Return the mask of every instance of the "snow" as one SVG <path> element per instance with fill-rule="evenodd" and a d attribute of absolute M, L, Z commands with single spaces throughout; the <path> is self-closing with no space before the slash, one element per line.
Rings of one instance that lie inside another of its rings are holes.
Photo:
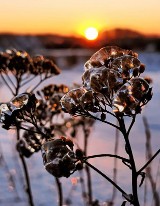
<path fill-rule="evenodd" d="M 138 115 L 137 120 L 132 130 L 130 139 L 137 164 L 137 168 L 141 168 L 145 162 L 145 135 L 142 117 L 144 115 L 146 116 L 149 123 L 151 133 L 152 149 L 154 154 L 159 149 L 160 141 L 160 108 L 160 53 L 141 53 L 139 58 L 143 63 L 147 65 L 145 74 L 153 79 L 153 92 L 154 94 L 152 99 L 145 108 L 141 115 Z M 23 173 L 15 146 L 15 135 L 1 128 L 0 133 L 1 134 L 0 141 L 0 205 L 11 206 L 27 206 L 28 204 L 24 186 Z M 33 155 L 30 159 L 26 159 L 29 171 L 34 202 L 36 206 L 43 206 L 58 205 L 57 201 L 58 201 L 57 191 L 54 177 L 45 171 L 40 152 Z M 88 154 L 92 155 L 102 153 L 109 153 L 113 154 L 114 150 L 115 136 L 115 129 L 107 125 L 97 122 L 94 127 L 92 133 L 89 138 Z M 86 176 L 85 171 L 81 174 L 77 171 L 71 178 L 61 178 L 60 180 L 63 186 L 64 198 L 65 199 L 69 196 L 72 201 L 72 205 L 80 206 L 84 205 L 81 193 L 82 194 L 80 180 L 76 186 L 72 186 L 71 179 L 73 177 L 79 178 L 82 175 Z M 81 60 L 75 65 L 71 69 L 66 67 L 59 76 L 54 77 L 53 79 L 47 80 L 47 83 L 60 83 L 72 85 L 73 81 L 81 84 L 81 78 L 83 71 L 83 66 L 85 62 Z M 94 199 L 99 199 L 101 203 L 111 198 L 112 194 L 112 185 L 93 171 L 92 172 L 92 179 L 93 195 Z M 118 182 L 125 191 L 131 193 L 130 184 L 130 170 L 119 161 L 118 166 Z M 98 158 L 90 161 L 94 165 L 104 172 L 111 178 L 113 173 L 113 159 L 105 158 Z M 2 86 L 0 90 L 1 101 L 9 101 L 10 95 L 6 92 L 6 88 Z M 120 135 L 118 153 L 121 155 L 126 157 L 124 146 L 124 141 Z M 153 161 L 152 165 L 154 177 L 156 177 L 159 161 L 160 163 L 160 155 Z M 123 199 L 117 190 L 116 202 L 115 206 L 119 206 Z M 151 205 L 152 199 L 152 194 L 148 192 L 147 201 L 147 206 Z M 139 190 L 140 199 L 143 204 L 144 186 Z M 160 173 L 157 177 L 157 187 L 160 194 Z M 148 183 L 149 192 L 150 190 L 150 184 Z"/>

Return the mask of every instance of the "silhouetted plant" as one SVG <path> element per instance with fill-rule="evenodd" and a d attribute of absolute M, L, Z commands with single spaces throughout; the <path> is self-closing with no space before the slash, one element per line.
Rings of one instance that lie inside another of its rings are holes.
<path fill-rule="evenodd" d="M 30 205 L 34 205 L 31 191 L 29 174 L 24 157 L 28 158 L 33 154 L 41 149 L 42 144 L 46 141 L 51 142 L 52 137 L 66 135 L 67 130 L 71 137 L 75 138 L 78 132 L 78 128 L 86 125 L 88 131 L 87 136 L 89 135 L 89 128 L 92 127 L 94 121 L 85 119 L 81 117 L 74 119 L 69 116 L 65 117 L 64 113 L 61 108 L 60 100 L 65 93 L 69 91 L 67 85 L 49 85 L 38 91 L 37 94 L 41 99 L 37 100 L 33 92 L 42 82 L 55 75 L 59 74 L 60 70 L 53 62 L 41 56 L 37 56 L 32 58 L 24 51 L 8 50 L 5 52 L 1 52 L 0 56 L 1 64 L 1 75 L 2 79 L 14 97 L 9 102 L 1 103 L 0 108 L 1 113 L 0 116 L 0 120 L 4 129 L 17 129 L 17 147 L 22 163 L 26 180 L 26 190 L 28 194 Z M 39 80 L 34 87 L 30 89 L 30 93 L 27 92 L 19 94 L 19 90 L 24 90 L 23 86 L 27 85 L 39 75 Z M 56 178 L 57 185 L 59 192 L 59 204 L 62 205 L 63 199 L 62 190 L 58 179 Z M 60 122 L 54 121 L 55 117 L 60 117 L 61 121 Z M 21 130 L 25 132 L 20 133 Z"/>
<path fill-rule="evenodd" d="M 139 170 L 137 170 L 135 160 L 133 154 L 132 147 L 130 143 L 129 136 L 131 130 L 135 122 L 137 114 L 141 113 L 142 108 L 152 99 L 152 90 L 146 80 L 139 76 L 145 71 L 145 66 L 139 61 L 137 54 L 129 50 L 121 49 L 117 47 L 105 47 L 97 52 L 88 60 L 84 66 L 85 71 L 82 76 L 83 86 L 79 88 L 71 90 L 61 99 L 61 103 L 64 110 L 65 111 L 73 115 L 80 115 L 92 118 L 98 120 L 116 128 L 122 133 L 126 144 L 125 149 L 129 159 L 127 159 L 117 155 L 105 154 L 95 155 L 88 157 L 80 157 L 81 162 L 86 164 L 112 183 L 122 194 L 126 201 L 122 203 L 123 206 L 127 201 L 136 206 L 140 205 L 138 197 L 137 186 L 137 180 L 140 175 L 144 180 L 144 173 L 143 171 L 148 163 L 147 163 Z M 132 172 L 132 194 L 129 194 L 98 169 L 92 165 L 87 160 L 90 158 L 102 157 L 105 156 L 114 157 L 121 160 Z M 107 121 L 107 115 L 111 115 L 118 121 L 118 125 L 111 122 Z M 125 122 L 126 118 L 132 119 L 129 126 L 127 129 Z M 154 157 L 160 152 L 158 151 Z M 154 159 L 152 158 L 149 162 Z"/>
<path fill-rule="evenodd" d="M 60 69 L 50 60 L 43 57 L 44 56 L 39 56 L 31 57 L 27 52 L 13 49 L 14 50 L 7 50 L 4 52 L 0 52 L 0 74 L 3 81 L 8 88 L 11 92 L 14 97 L 18 94 L 19 94 L 19 90 L 30 82 L 35 78 L 39 78 L 39 80 L 37 84 L 31 89 L 32 92 L 43 82 L 47 79 L 59 74 L 60 73 Z"/>
<path fill-rule="evenodd" d="M 99 201 L 92 198 L 91 180 L 90 175 L 89 168 L 91 168 L 111 183 L 114 187 L 120 191 L 125 200 L 121 205 L 125 205 L 126 201 L 135 206 L 139 206 L 138 189 L 138 177 L 141 176 L 140 186 L 142 185 L 145 175 L 143 171 L 158 154 L 159 150 L 138 171 L 129 138 L 130 132 L 135 122 L 137 114 L 140 114 L 143 107 L 152 99 L 152 89 L 147 80 L 139 76 L 145 71 L 145 65 L 140 62 L 137 54 L 130 50 L 126 50 L 116 47 L 105 47 L 96 52 L 84 65 L 85 70 L 82 76 L 83 85 L 78 88 L 69 89 L 66 85 L 57 85 L 51 84 L 36 92 L 36 97 L 33 93 L 42 82 L 55 75 L 59 74 L 59 69 L 52 61 L 48 60 L 41 56 L 31 58 L 27 53 L 22 51 L 10 50 L 0 54 L 0 61 L 1 75 L 2 79 L 14 96 L 9 102 L 1 103 L 0 108 L 0 119 L 3 128 L 8 129 L 16 128 L 17 132 L 17 148 L 24 167 L 28 189 L 30 205 L 34 205 L 30 188 L 29 177 L 24 159 L 24 156 L 29 158 L 33 154 L 41 149 L 44 165 L 47 171 L 55 177 L 59 193 L 59 205 L 63 205 L 63 196 L 61 184 L 58 178 L 63 177 L 68 177 L 78 170 L 82 170 L 85 166 L 88 177 L 88 199 L 86 204 L 91 205 L 99 205 Z M 116 154 L 101 154 L 88 156 L 87 151 L 88 139 L 94 120 L 98 120 L 107 124 L 115 128 L 123 135 L 125 143 L 125 151 L 129 158 L 125 158 Z M 132 186 L 132 192 L 130 195 L 119 186 L 116 181 L 111 179 L 99 169 L 88 162 L 89 158 L 112 157 L 120 160 L 131 170 Z M 23 93 L 19 94 L 20 89 L 39 75 L 39 81 L 29 92 L 23 91 Z M 84 148 L 80 148 L 74 140 L 78 133 L 80 127 L 82 128 L 84 139 Z M 116 124 L 108 120 L 108 116 L 112 116 L 112 119 L 116 120 Z M 130 120 L 129 127 L 125 124 L 126 119 Z M 74 116 L 74 119 L 63 112 L 64 111 Z M 20 130 L 24 131 L 21 137 Z M 69 135 L 70 138 L 63 137 Z"/>
<path fill-rule="evenodd" d="M 19 94 L 20 90 L 26 91 L 24 88 L 28 86 L 34 79 L 38 80 L 32 89 L 29 90 L 32 92 L 43 82 L 49 78 L 53 77 L 54 75 L 58 75 L 60 72 L 59 68 L 50 60 L 47 59 L 42 56 L 31 57 L 27 52 L 13 49 L 14 50 L 7 50 L 4 52 L 0 52 L 0 75 L 2 80 L 9 90 L 14 97 Z M 17 136 L 17 141 L 22 141 L 20 138 L 21 121 L 16 121 L 20 119 L 18 117 L 22 118 L 21 109 L 23 108 L 18 108 L 18 105 L 14 105 L 11 99 L 11 102 L 5 103 L 0 105 L 0 109 L 2 116 L 1 122 L 3 122 L 3 128 L 9 129 L 11 125 L 16 126 Z M 28 195 L 30 205 L 34 205 L 31 191 L 30 182 L 27 165 L 23 156 L 20 152 L 19 154 L 23 168 L 24 173 L 26 182 L 25 189 Z M 33 96 L 29 94 L 26 94 L 21 96 L 25 97 L 28 96 Z M 22 107 L 27 103 L 25 101 Z M 19 117 L 15 116 L 19 113 Z M 24 114 L 26 112 L 23 110 Z M 16 99 L 20 97 L 18 96 Z"/>

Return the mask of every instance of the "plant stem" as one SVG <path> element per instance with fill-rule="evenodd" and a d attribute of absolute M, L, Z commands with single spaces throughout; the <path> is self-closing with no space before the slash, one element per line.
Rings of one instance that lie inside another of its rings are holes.
<path fill-rule="evenodd" d="M 46 134 L 41 131 L 40 127 L 37 125 L 37 121 L 33 114 L 31 114 L 31 121 L 28 121 L 30 123 L 37 129 L 37 132 L 42 135 L 42 137 L 45 137 L 48 138 L 48 136 Z M 27 120 L 26 120 L 27 121 Z"/>
<path fill-rule="evenodd" d="M 21 76 L 16 76 L 16 81 L 17 83 L 15 92 L 15 96 L 19 94 L 20 86 L 20 84 L 22 76 L 20 75 Z"/>
<path fill-rule="evenodd" d="M 156 156 L 160 153 L 160 148 L 152 157 L 152 158 L 148 160 L 148 161 L 137 173 L 138 175 L 151 163 Z"/>
<path fill-rule="evenodd" d="M 92 195 L 92 185 L 91 174 L 90 169 L 87 165 L 85 169 L 86 169 L 87 180 L 88 192 L 88 201 L 89 205 L 92 205 L 92 201 L 93 203 L 92 198 L 93 200 Z M 83 126 L 84 138 L 84 153 L 86 157 L 87 153 L 88 143 L 89 134 L 87 130 L 89 129 L 85 127 L 85 123 Z"/>
<path fill-rule="evenodd" d="M 21 126 L 18 128 L 29 132 L 31 132 L 37 134 L 42 134 L 40 132 L 31 130 Z"/>
<path fill-rule="evenodd" d="M 92 118 L 96 120 L 98 120 L 105 123 L 118 129 L 119 129 L 121 128 L 116 125 L 110 122 L 103 120 L 102 119 L 95 116 L 88 112 L 86 112 L 86 116 Z"/>
<path fill-rule="evenodd" d="M 118 155 L 106 154 L 97 154 L 99 155 L 95 155 L 84 157 L 85 161 L 86 160 L 93 158 L 100 157 L 111 157 L 123 160 L 124 162 L 128 162 L 129 163 L 130 162 L 129 159 L 124 158 Z"/>
<path fill-rule="evenodd" d="M 30 92 L 31 93 L 43 82 L 48 79 L 52 77 L 52 75 L 46 77 L 45 78 L 40 80 L 34 87 Z"/>
<path fill-rule="evenodd" d="M 61 183 L 59 179 L 57 178 L 55 178 L 55 179 L 57 186 L 58 192 L 59 202 L 59 206 L 62 206 L 63 204 L 63 196 Z"/>
<path fill-rule="evenodd" d="M 14 95 L 15 95 L 11 87 L 6 80 L 3 75 L 2 73 L 1 76 L 1 77 L 5 84 L 8 88 L 14 97 Z"/>
<path fill-rule="evenodd" d="M 159 206 L 160 200 L 159 194 L 157 189 L 156 188 L 157 181 L 153 179 L 152 168 L 147 165 L 157 156 L 160 151 L 160 149 L 153 155 L 152 156 L 151 140 L 151 133 L 150 131 L 148 122 L 146 117 L 144 115 L 143 117 L 143 121 L 145 129 L 146 137 L 146 159 L 148 159 L 148 162 L 140 169 L 140 173 L 144 168 L 146 169 L 146 173 L 151 185 L 153 196 L 152 203 L 154 199 L 155 206 Z"/>
<path fill-rule="evenodd" d="M 13 82 L 8 73 L 9 72 L 5 72 L 5 74 L 7 78 L 11 84 L 14 88 L 15 90 L 16 87 Z"/>
<path fill-rule="evenodd" d="M 86 164 L 86 171 L 87 179 L 88 193 L 88 204 L 91 205 L 92 205 L 92 187 L 91 174 L 90 169 Z"/>
<path fill-rule="evenodd" d="M 136 115 L 135 113 L 132 119 L 131 123 L 127 132 L 127 133 L 129 137 L 129 134 L 135 122 L 136 116 Z"/>
<path fill-rule="evenodd" d="M 86 190 L 84 182 L 83 171 L 84 170 L 79 170 L 80 177 L 80 181 L 82 193 L 83 202 L 84 204 L 82 205 L 86 206 L 85 205 L 87 206 L 87 202 L 88 203 L 86 199 L 87 199 L 86 196 Z"/>
<path fill-rule="evenodd" d="M 133 203 L 131 203 L 135 206 L 140 206 L 138 198 L 137 185 L 137 173 L 136 166 L 132 150 L 129 139 L 129 134 L 132 127 L 134 123 L 135 119 L 134 117 L 129 128 L 128 132 L 127 133 L 123 117 L 122 118 L 118 118 L 122 134 L 123 134 L 126 145 L 126 152 L 128 153 L 130 161 L 131 168 L 132 174 L 132 185 L 133 199 Z"/>
<path fill-rule="evenodd" d="M 94 170 L 102 176 L 113 185 L 120 191 L 125 198 L 127 197 L 127 195 L 124 190 L 120 187 L 107 176 L 95 167 L 91 164 L 84 160 L 83 161 L 83 162 Z M 130 201 L 128 198 L 127 200 L 130 202 Z"/>
<path fill-rule="evenodd" d="M 120 130 L 116 129 L 115 138 L 115 144 L 114 153 L 116 156 L 118 152 L 119 138 L 119 131 Z M 117 162 L 117 158 L 114 158 L 114 162 L 113 175 L 113 180 L 116 184 L 117 182 L 117 165 L 118 167 Z M 114 203 L 116 196 L 116 192 L 117 192 L 115 187 L 113 185 L 113 191 L 111 199 L 110 203 L 111 201 L 111 204 L 115 204 Z M 118 122 L 117 123 L 118 125 Z"/>
<path fill-rule="evenodd" d="M 22 154 L 19 153 L 19 155 L 22 165 L 23 169 L 26 182 L 26 187 L 25 185 L 27 194 L 28 195 L 29 203 L 30 206 L 34 206 L 34 204 L 31 190 L 30 181 L 29 175 L 26 162 L 25 159 Z M 20 138 L 20 131 L 17 127 L 17 140 L 21 139 Z"/>
<path fill-rule="evenodd" d="M 32 77 L 24 82 L 21 83 L 21 87 L 22 87 L 31 81 L 35 78 L 37 77 L 35 76 Z"/>

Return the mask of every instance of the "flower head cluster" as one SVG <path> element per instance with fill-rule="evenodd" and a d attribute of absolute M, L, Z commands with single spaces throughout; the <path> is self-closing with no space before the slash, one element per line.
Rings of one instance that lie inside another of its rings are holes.
<path fill-rule="evenodd" d="M 113 109 L 113 112 L 118 113 L 116 112 L 125 113 L 130 115 L 134 112 L 138 112 L 137 106 L 140 113 L 140 107 L 148 102 L 151 98 L 151 90 L 148 83 L 143 79 L 139 77 L 144 71 L 145 67 L 138 58 L 138 54 L 130 50 L 126 50 L 119 48 L 115 46 L 108 46 L 101 49 L 97 52 L 85 63 L 84 67 L 85 71 L 82 76 L 83 87 L 69 91 L 61 100 L 61 103 L 64 110 L 72 114 L 86 114 L 87 111 L 96 112 L 102 112 L 106 109 L 106 105 Z"/>
<path fill-rule="evenodd" d="M 67 94 L 62 97 L 61 101 L 62 107 L 64 111 L 74 115 L 75 114 L 79 112 L 80 113 L 86 110 L 90 111 L 95 112 L 99 111 L 99 105 L 98 98 L 91 90 L 87 91 L 84 87 L 80 87 L 80 88 L 73 89 L 68 92 Z"/>
<path fill-rule="evenodd" d="M 27 93 L 23 93 L 19 95 L 18 95 L 15 97 L 10 101 L 6 103 L 1 103 L 0 106 L 0 122 L 3 123 L 3 127 L 7 129 L 9 129 L 10 126 L 15 126 L 19 121 L 23 120 L 26 113 L 30 113 L 30 112 L 35 110 L 37 102 L 35 95 Z"/>
<path fill-rule="evenodd" d="M 151 95 L 151 91 L 148 84 L 144 79 L 140 78 L 136 77 L 138 78 L 133 78 L 123 85 L 117 92 L 114 98 L 113 102 L 113 106 L 115 107 L 113 111 L 116 112 L 124 112 L 127 114 L 131 114 L 132 112 L 132 110 L 136 110 L 137 114 L 141 109 L 141 106 L 145 105 L 150 99 Z"/>
<path fill-rule="evenodd" d="M 42 90 L 37 92 L 37 93 L 41 98 L 40 102 L 39 100 L 39 104 L 37 107 L 36 112 L 36 116 L 37 118 L 40 122 L 49 120 L 49 118 L 51 122 L 53 116 L 60 113 L 62 109 L 61 110 L 60 100 L 64 94 L 66 94 L 68 91 L 69 90 L 67 86 L 62 84 L 60 85 L 50 84 L 42 89 Z"/>
<path fill-rule="evenodd" d="M 64 115 L 60 104 L 60 100 L 65 93 L 68 92 L 68 87 L 62 84 L 58 85 L 51 84 L 38 91 L 37 90 L 37 95 L 42 98 L 39 99 L 31 119 L 30 118 L 28 122 L 32 124 L 32 118 L 34 118 L 36 122 L 37 127 L 33 127 L 33 125 L 27 124 L 27 128 L 21 128 L 24 129 L 28 129 L 23 132 L 22 138 L 18 141 L 17 145 L 17 149 L 21 155 L 24 155 L 25 157 L 29 157 L 36 152 L 40 150 L 43 142 L 60 136 L 66 134 L 73 138 L 78 134 L 78 129 L 83 126 L 85 129 L 85 135 L 89 135 L 90 129 L 94 122 L 94 120 L 86 118 L 81 117 L 77 118 L 72 118 L 68 115 Z"/>
<path fill-rule="evenodd" d="M 37 126 L 41 128 L 41 132 L 45 135 L 39 134 L 37 133 L 35 128 L 33 126 L 29 126 L 27 131 L 23 132 L 23 136 L 17 143 L 17 149 L 20 153 L 21 154 L 28 158 L 33 154 L 41 149 L 42 143 L 48 139 L 53 138 L 55 135 L 55 126 L 56 125 L 52 124 L 52 119 L 55 115 L 60 113 L 61 111 L 61 107 L 59 102 L 62 96 L 68 91 L 68 87 L 64 85 L 56 85 L 52 84 L 45 87 L 41 90 L 36 92 L 41 98 L 36 106 L 36 110 L 34 112 L 34 118 L 36 118 Z M 61 131 L 61 128 L 58 129 Z"/>
<path fill-rule="evenodd" d="M 27 52 L 13 49 L 15 50 L 6 50 L 6 52 L 1 52 L 0 55 L 0 73 L 5 72 L 9 72 L 9 71 L 15 74 L 16 75 L 20 76 L 26 73 L 36 75 L 42 74 L 43 73 L 48 74 L 52 74 L 56 75 L 60 73 L 60 71 L 58 67 L 50 60 L 45 58 L 42 56 L 37 56 L 32 58 Z"/>
<path fill-rule="evenodd" d="M 18 139 L 17 145 L 17 149 L 20 154 L 28 158 L 34 153 L 39 151 L 41 148 L 42 143 L 43 139 L 40 135 L 34 132 L 34 127 L 31 127 L 29 131 L 25 131 L 23 134 L 23 139 L 22 137 L 19 141 Z"/>
<path fill-rule="evenodd" d="M 69 139 L 67 139 L 63 137 L 64 138 L 58 139 L 52 139 L 46 142 L 42 145 L 42 152 L 43 162 L 46 170 L 51 174 L 56 177 L 68 177 L 78 168 L 77 166 L 79 163 L 73 150 L 73 142 Z"/>

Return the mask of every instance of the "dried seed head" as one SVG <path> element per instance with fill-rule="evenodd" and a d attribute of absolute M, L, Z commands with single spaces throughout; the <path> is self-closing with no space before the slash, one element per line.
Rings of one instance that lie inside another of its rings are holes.
<path fill-rule="evenodd" d="M 146 96 L 149 92 L 149 85 L 144 79 L 136 77 L 132 79 L 125 84 L 119 89 L 114 98 L 113 103 L 114 108 L 113 111 L 116 112 L 120 112 L 128 114 L 132 114 L 133 111 L 137 111 L 138 107 L 139 106 L 143 105 L 144 102 L 147 101 Z"/>
<path fill-rule="evenodd" d="M 75 164 L 77 160 L 75 159 L 75 155 L 72 149 L 68 147 L 67 146 L 66 141 L 64 141 L 64 138 L 60 139 L 50 140 L 46 142 L 42 145 L 42 155 L 45 168 L 49 173 L 56 177 L 69 177 L 72 172 L 76 169 L 76 165 Z"/>

